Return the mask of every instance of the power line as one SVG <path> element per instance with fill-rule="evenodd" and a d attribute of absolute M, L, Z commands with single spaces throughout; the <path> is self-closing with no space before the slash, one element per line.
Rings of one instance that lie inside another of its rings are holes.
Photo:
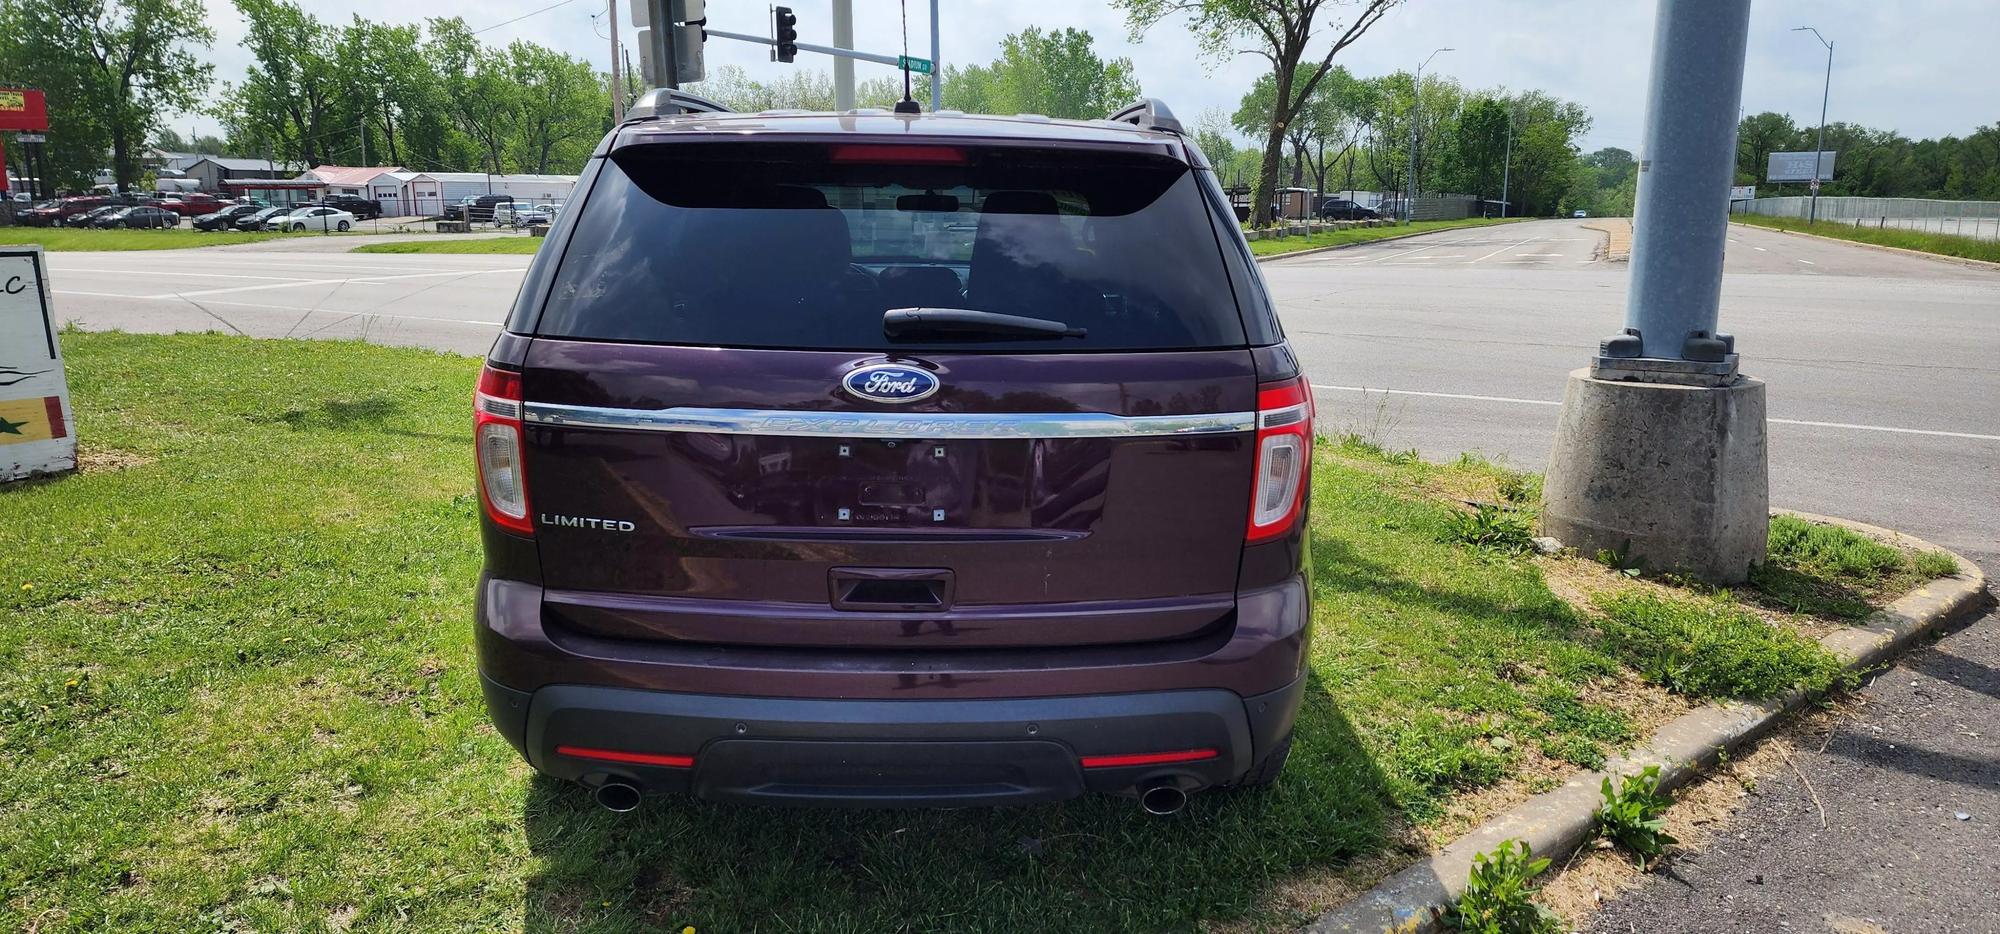
<path fill-rule="evenodd" d="M 559 0 L 557 2 L 491 26 L 471 31 L 471 36 L 494 30 L 575 2 L 575 0 Z"/>

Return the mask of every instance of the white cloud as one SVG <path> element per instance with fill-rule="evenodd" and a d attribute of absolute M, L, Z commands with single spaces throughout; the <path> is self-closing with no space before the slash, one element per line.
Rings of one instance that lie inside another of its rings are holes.
<path fill-rule="evenodd" d="M 1753 8 L 1744 108 L 1788 112 L 1803 125 L 1816 124 L 1826 50 L 1792 25 L 1815 24 L 1837 47 L 1829 119 L 1895 129 L 1912 138 L 1963 133 L 2000 119 L 2000 74 L 1990 62 L 1992 38 L 2000 33 L 2000 4 L 1987 0 L 1927 0 L 1922 4 L 1856 0 L 1760 0 Z M 1430 65 L 1472 87 L 1539 88 L 1586 105 L 1596 121 L 1583 146 L 1639 148 L 1654 9 L 1647 0 L 1409 0 L 1337 59 L 1360 76 L 1411 68 L 1437 47 L 1453 47 Z M 1121 14 L 1101 0 L 942 0 L 942 60 L 950 65 L 991 61 L 1002 36 L 1030 25 L 1088 29 L 1105 55 L 1131 57 L 1142 86 L 1191 121 L 1209 107 L 1230 111 L 1265 63 L 1255 56 L 1205 62 L 1192 36 L 1178 23 L 1161 23 L 1136 43 L 1129 40 Z M 457 14 L 477 30 L 544 7 L 555 0 L 429 0 L 414 14 L 410 3 L 391 0 L 307 0 L 306 7 L 326 21 L 344 23 L 353 15 L 392 21 Z M 603 0 L 573 1 L 482 34 L 487 41 L 532 40 L 607 65 Z M 857 47 L 891 55 L 901 50 L 900 6 L 891 0 L 855 0 Z M 241 46 L 244 25 L 230 0 L 206 0 L 217 39 L 212 57 L 220 78 L 238 80 L 251 59 Z M 766 48 L 712 37 L 706 48 L 707 65 L 739 64 L 755 76 L 779 75 L 785 68 L 829 68 L 826 59 L 804 52 L 793 66 L 771 62 Z M 759 35 L 767 33 L 765 2 L 709 0 L 711 26 Z M 831 44 L 829 0 L 794 0 L 802 41 Z M 928 0 L 909 0 L 910 54 L 929 56 Z M 631 49 L 627 1 L 619 0 L 621 35 Z M 212 119 L 179 117 L 173 125 L 214 128 Z M 893 70 L 858 62 L 856 74 L 866 77 Z M 1328 4 L 1335 17 L 1351 8 Z"/>

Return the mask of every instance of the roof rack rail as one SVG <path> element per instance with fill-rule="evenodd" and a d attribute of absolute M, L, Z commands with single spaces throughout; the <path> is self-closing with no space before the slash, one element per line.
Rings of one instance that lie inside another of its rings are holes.
<path fill-rule="evenodd" d="M 1155 98 L 1142 98 L 1110 115 L 1109 121 L 1130 123 L 1144 129 L 1155 129 L 1185 135 L 1185 128 L 1162 100 Z"/>
<path fill-rule="evenodd" d="M 716 101 L 675 88 L 654 88 L 643 93 L 626 111 L 626 120 L 640 120 L 691 113 L 731 113 L 731 109 Z"/>

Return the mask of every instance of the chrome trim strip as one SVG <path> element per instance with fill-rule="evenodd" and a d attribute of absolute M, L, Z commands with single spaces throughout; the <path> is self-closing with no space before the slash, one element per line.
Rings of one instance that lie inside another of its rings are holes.
<path fill-rule="evenodd" d="M 841 438 L 942 439 L 1138 437 L 1202 435 L 1252 431 L 1257 422 L 1254 411 L 1196 415 L 1127 417 L 1101 413 L 873 413 L 681 407 L 655 410 L 611 408 L 530 402 L 524 406 L 526 423 L 555 426 L 674 432 Z"/>

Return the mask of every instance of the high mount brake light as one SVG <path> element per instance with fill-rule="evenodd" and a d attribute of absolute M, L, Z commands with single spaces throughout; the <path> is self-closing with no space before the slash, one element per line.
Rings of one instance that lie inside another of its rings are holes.
<path fill-rule="evenodd" d="M 523 535 L 533 535 L 533 525 L 529 517 L 522 443 L 522 402 L 520 373 L 495 369 L 489 365 L 482 370 L 475 399 L 475 439 L 482 502 L 489 518 L 501 527 Z"/>
<path fill-rule="evenodd" d="M 1287 534 L 1295 524 L 1306 497 L 1305 487 L 1311 454 L 1313 409 L 1309 388 L 1303 376 L 1292 380 L 1260 386 L 1258 396 L 1256 464 L 1251 507 L 1246 535 L 1247 544 L 1265 541 Z"/>
<path fill-rule="evenodd" d="M 955 146 L 900 144 L 839 144 L 831 147 L 829 158 L 834 163 L 933 164 L 960 165 L 967 162 L 965 151 Z"/>

